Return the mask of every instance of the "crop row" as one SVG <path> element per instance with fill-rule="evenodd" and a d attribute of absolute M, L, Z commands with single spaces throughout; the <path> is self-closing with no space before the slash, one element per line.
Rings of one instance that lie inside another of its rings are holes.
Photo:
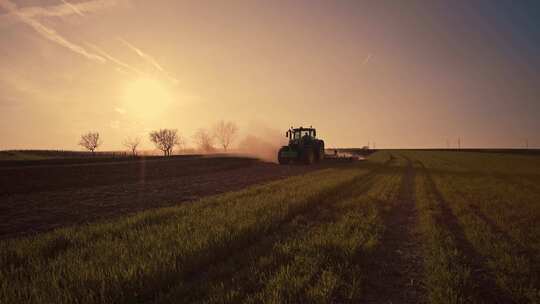
<path fill-rule="evenodd" d="M 462 155 L 455 157 L 447 155 L 432 155 L 428 153 L 414 152 L 414 156 L 425 164 L 433 182 L 433 188 L 440 193 L 440 199 L 424 199 L 419 195 L 419 205 L 423 200 L 427 204 L 443 203 L 450 208 L 446 220 L 450 217 L 455 217 L 458 223 L 450 232 L 455 236 L 463 232 L 464 242 L 470 244 L 472 250 L 465 250 L 469 257 L 482 262 L 471 263 L 480 269 L 467 269 L 471 264 L 456 262 L 452 268 L 457 272 L 447 271 L 448 276 L 455 275 L 458 287 L 444 290 L 447 292 L 452 289 L 467 292 L 467 288 L 463 288 L 458 286 L 471 287 L 471 284 L 485 284 L 479 288 L 489 289 L 500 298 L 518 302 L 538 302 L 540 298 L 539 279 L 539 243 L 540 229 L 534 225 L 540 214 L 538 204 L 538 192 L 531 188 L 523 187 L 522 181 L 537 178 L 530 175 L 530 168 L 522 163 L 516 163 L 511 171 L 507 165 L 496 165 L 484 169 L 472 160 L 485 164 L 493 161 L 493 156 L 488 156 L 486 160 L 474 154 L 467 156 L 475 159 L 471 160 Z M 483 283 L 472 279 L 466 284 L 469 272 L 482 274 L 478 277 L 485 279 Z M 431 230 L 444 229 L 441 225 L 437 225 Z M 466 301 L 466 294 L 458 296 Z M 488 281 L 494 281 L 495 286 L 490 286 Z M 453 250 L 445 249 L 446 255 Z M 457 250 L 458 254 L 456 260 L 463 251 Z M 439 239 L 453 239 L 446 237 L 439 237 Z M 428 274 L 437 272 L 431 269 Z"/>
<path fill-rule="evenodd" d="M 192 297 L 199 298 L 200 294 L 217 294 L 221 300 L 249 293 L 245 289 L 251 285 L 237 282 L 233 274 L 244 275 L 254 280 L 257 292 L 251 292 L 253 299 L 272 298 L 266 293 L 275 289 L 259 284 L 282 284 L 288 277 L 298 279 L 306 277 L 294 271 L 307 270 L 310 263 L 320 263 L 334 259 L 335 267 L 342 267 L 351 262 L 355 252 L 375 242 L 377 233 L 381 229 L 371 195 L 385 197 L 398 176 L 384 165 L 364 166 L 370 169 L 330 169 L 201 200 L 192 204 L 143 212 L 123 219 L 60 230 L 30 238 L 0 242 L 0 299 L 2 303 L 73 302 L 85 303 L 159 301 L 165 302 Z M 321 272 L 307 275 L 319 282 L 325 280 L 329 283 L 342 273 L 332 267 Z M 324 291 L 327 285 L 318 287 L 313 286 L 308 294 L 314 298 L 334 295 Z M 232 284 L 240 286 L 238 291 L 233 287 L 221 292 L 219 287 Z M 286 291 L 287 283 L 277 297 L 290 297 Z M 304 267 L 295 259 L 302 256 L 306 259 Z M 272 266 L 270 272 L 263 271 L 265 262 Z M 340 249 L 337 257 L 332 255 L 333 249 Z M 299 287 L 295 292 L 304 292 Z"/>
<path fill-rule="evenodd" d="M 355 184 L 348 195 L 330 199 L 325 206 L 321 205 L 310 215 L 298 217 L 285 228 L 286 233 L 276 234 L 268 251 L 260 255 L 252 255 L 242 267 L 243 271 L 213 285 L 207 302 L 221 302 L 226 299 L 231 302 L 239 302 L 243 299 L 249 303 L 262 303 L 305 302 L 326 303 L 331 301 L 348 302 L 355 302 L 362 296 L 364 275 L 363 267 L 367 261 L 362 259 L 375 247 L 379 245 L 380 237 L 384 227 L 380 217 L 380 204 L 392 199 L 397 187 L 399 178 L 396 174 L 386 174 L 361 181 Z"/>
<path fill-rule="evenodd" d="M 472 282 L 470 276 L 471 270 L 464 260 L 463 254 L 459 248 L 445 209 L 444 203 L 437 195 L 431 180 L 422 164 L 418 162 L 414 164 L 417 168 L 415 196 L 419 213 L 419 228 L 423 236 L 425 282 L 429 303 L 468 303 L 471 299 L 470 286 Z"/>

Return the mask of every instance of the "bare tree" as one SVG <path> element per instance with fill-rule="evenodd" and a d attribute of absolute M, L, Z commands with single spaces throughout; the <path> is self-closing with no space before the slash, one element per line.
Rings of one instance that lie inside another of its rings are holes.
<path fill-rule="evenodd" d="M 236 137 L 238 129 L 237 125 L 231 121 L 226 122 L 221 120 L 214 126 L 213 131 L 213 135 L 221 145 L 226 152 L 230 145 Z"/>
<path fill-rule="evenodd" d="M 161 129 L 157 131 L 152 131 L 150 134 L 150 140 L 154 143 L 156 147 L 164 153 L 164 156 L 170 156 L 172 151 L 174 147 L 180 143 L 180 136 L 177 129 Z"/>
<path fill-rule="evenodd" d="M 135 156 L 137 155 L 137 149 L 140 144 L 141 140 L 140 137 L 136 137 L 132 138 L 131 137 L 127 137 L 123 142 L 123 144 L 124 146 L 132 151 L 132 155 Z"/>
<path fill-rule="evenodd" d="M 81 139 L 79 143 L 79 145 L 83 146 L 85 148 L 90 151 L 91 151 L 93 155 L 95 151 L 102 143 L 99 133 L 97 132 L 88 132 L 88 133 L 81 135 Z"/>
<path fill-rule="evenodd" d="M 215 150 L 214 145 L 214 138 L 207 129 L 202 128 L 197 130 L 195 134 L 193 135 L 193 139 L 195 143 L 202 152 L 207 152 L 205 153 L 211 152 Z"/>

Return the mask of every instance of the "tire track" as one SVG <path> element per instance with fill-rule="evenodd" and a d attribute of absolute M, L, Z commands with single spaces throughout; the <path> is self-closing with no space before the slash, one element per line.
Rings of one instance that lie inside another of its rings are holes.
<path fill-rule="evenodd" d="M 419 232 L 416 230 L 418 219 L 414 195 L 415 183 L 415 171 L 410 160 L 406 158 L 407 163 L 403 175 L 398 197 L 388 212 L 384 215 L 385 229 L 380 246 L 371 256 L 371 264 L 367 266 L 367 276 L 365 292 L 365 303 L 425 303 L 425 291 L 423 284 L 422 247 Z"/>
<path fill-rule="evenodd" d="M 428 190 L 435 198 L 441 210 L 441 216 L 435 219 L 438 224 L 446 226 L 453 235 L 455 239 L 458 250 L 463 254 L 466 265 L 472 270 L 470 282 L 474 282 L 465 293 L 470 295 L 474 300 L 475 303 L 512 303 L 509 296 L 499 288 L 493 279 L 493 275 L 487 271 L 486 263 L 486 259 L 478 252 L 467 238 L 464 230 L 459 221 L 440 191 L 437 187 L 431 174 L 424 164 L 419 161 L 426 178 L 426 185 Z"/>
<path fill-rule="evenodd" d="M 181 296 L 186 302 L 195 301 L 206 294 L 203 286 L 209 282 L 227 281 L 230 277 L 231 273 L 223 273 L 219 270 L 222 265 L 235 264 L 235 273 L 241 273 L 250 267 L 250 263 L 245 264 L 250 258 L 266 255 L 276 242 L 283 240 L 284 233 L 289 238 L 300 234 L 304 229 L 310 229 L 318 225 L 332 221 L 337 217 L 340 210 L 334 210 L 335 204 L 342 198 L 349 197 L 354 194 L 360 194 L 367 191 L 377 175 L 387 167 L 392 161 L 391 159 L 383 164 L 374 168 L 370 171 L 340 185 L 316 198 L 303 209 L 293 214 L 278 224 L 274 225 L 274 229 L 266 231 L 267 236 L 249 239 L 241 243 L 229 246 L 228 256 L 225 260 L 217 259 L 183 275 L 175 281 L 181 284 L 179 290 L 174 291 L 174 283 L 168 288 L 160 290 L 161 298 L 154 300 L 165 302 L 173 302 L 176 298 Z M 295 221 L 303 221 L 302 225 L 293 226 Z M 253 291 L 256 286 L 248 286 L 248 290 Z M 353 187 L 359 184 L 363 185 L 360 189 Z M 249 278 L 244 278 L 244 285 Z"/>

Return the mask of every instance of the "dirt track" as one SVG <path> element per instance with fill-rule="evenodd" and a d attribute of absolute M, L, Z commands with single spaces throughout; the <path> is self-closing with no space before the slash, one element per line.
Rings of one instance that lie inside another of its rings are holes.
<path fill-rule="evenodd" d="M 397 200 L 389 211 L 385 214 L 384 219 L 386 229 L 381 241 L 382 245 L 372 255 L 373 260 L 367 272 L 369 288 L 366 289 L 365 303 L 424 303 L 426 296 L 422 281 L 424 280 L 423 275 L 421 245 L 421 238 L 416 228 L 418 217 L 415 201 L 415 171 L 409 159 L 403 173 L 402 182 Z"/>
<path fill-rule="evenodd" d="M 246 158 L 221 158 L 181 158 L 111 163 L 103 163 L 12 167 L 0 169 L 0 239 L 47 231 L 55 228 L 80 224 L 140 211 L 145 209 L 175 205 L 204 196 L 240 189 L 244 187 L 322 168 L 322 166 L 281 166 Z"/>

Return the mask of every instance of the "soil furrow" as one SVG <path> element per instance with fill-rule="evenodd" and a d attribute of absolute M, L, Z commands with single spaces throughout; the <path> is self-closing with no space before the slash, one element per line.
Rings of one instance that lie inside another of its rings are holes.
<path fill-rule="evenodd" d="M 366 292 L 365 301 L 369 303 L 425 303 L 425 291 L 423 287 L 422 249 L 419 233 L 416 229 L 418 218 L 414 197 L 414 183 L 415 171 L 409 159 L 405 169 L 397 199 L 395 203 L 390 206 L 390 210 L 384 215 L 385 231 L 378 249 L 373 254 L 371 258 L 372 263 L 368 267 L 366 284 L 365 288 Z"/>

